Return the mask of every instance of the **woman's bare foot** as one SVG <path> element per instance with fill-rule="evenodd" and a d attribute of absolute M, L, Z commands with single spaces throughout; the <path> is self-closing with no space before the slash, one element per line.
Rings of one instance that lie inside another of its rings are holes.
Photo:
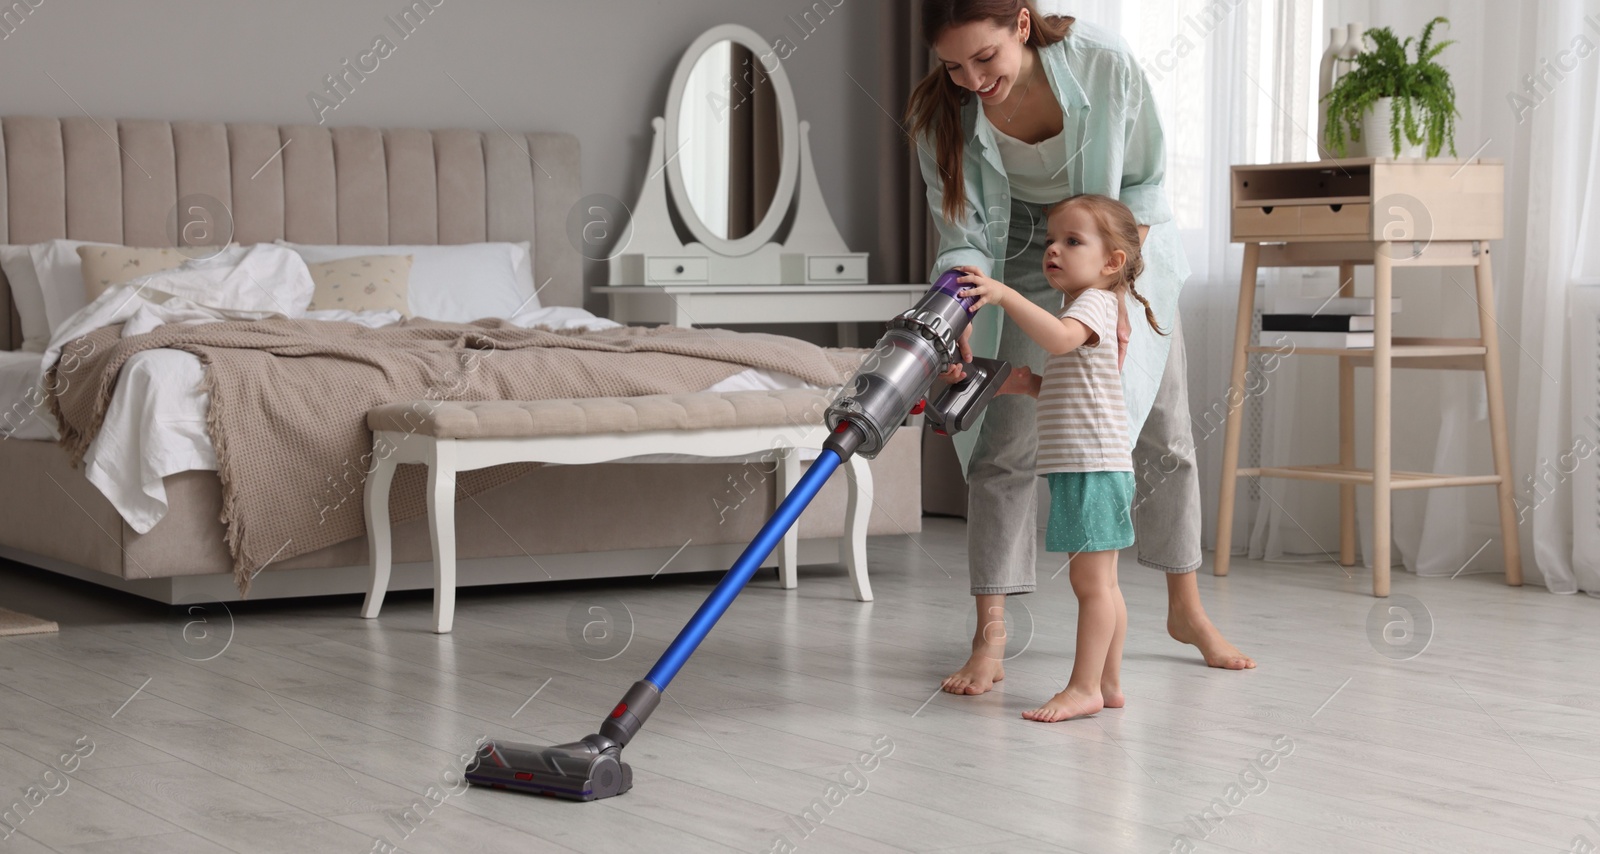
<path fill-rule="evenodd" d="M 1207 666 L 1232 670 L 1254 669 L 1257 662 L 1241 652 L 1225 638 L 1203 613 L 1197 615 L 1187 615 L 1170 610 L 1167 625 L 1169 635 L 1179 642 L 1196 646 L 1200 650 Z"/>
<path fill-rule="evenodd" d="M 1105 708 L 1122 708 L 1125 704 L 1125 699 L 1123 694 L 1120 690 L 1119 686 L 1111 684 L 1103 680 L 1101 688 L 1101 695 L 1103 702 Z"/>
<path fill-rule="evenodd" d="M 950 694 L 977 695 L 990 691 L 994 683 L 1004 680 L 1003 660 L 1005 655 L 1004 642 L 996 644 L 980 640 L 974 642 L 972 654 L 966 664 L 955 673 L 943 680 L 942 689 Z"/>
<path fill-rule="evenodd" d="M 1022 712 L 1022 718 L 1040 722 L 1056 722 L 1095 714 L 1103 709 L 1106 704 L 1100 693 L 1089 694 L 1083 693 L 1068 686 L 1040 708 Z"/>

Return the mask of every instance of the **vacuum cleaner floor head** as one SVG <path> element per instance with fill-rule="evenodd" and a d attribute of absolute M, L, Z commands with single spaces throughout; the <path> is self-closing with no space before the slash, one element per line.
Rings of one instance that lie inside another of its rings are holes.
<path fill-rule="evenodd" d="M 631 767 L 620 759 L 615 749 L 601 751 L 587 741 L 549 747 L 501 741 L 488 741 L 480 748 L 477 760 L 464 776 L 470 783 L 504 789 L 512 789 L 578 801 L 587 801 L 616 796 L 628 791 L 632 784 Z"/>

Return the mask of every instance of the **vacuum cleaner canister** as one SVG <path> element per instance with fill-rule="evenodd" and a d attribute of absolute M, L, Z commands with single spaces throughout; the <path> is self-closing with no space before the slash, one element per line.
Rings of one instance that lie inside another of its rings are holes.
<path fill-rule="evenodd" d="M 568 744 L 545 747 L 511 742 L 490 740 L 481 746 L 474 767 L 467 769 L 465 776 L 470 783 L 498 788 L 520 790 L 573 800 L 587 801 L 619 795 L 629 790 L 632 784 L 632 768 L 620 759 L 617 750 L 607 750 L 586 740 Z"/>

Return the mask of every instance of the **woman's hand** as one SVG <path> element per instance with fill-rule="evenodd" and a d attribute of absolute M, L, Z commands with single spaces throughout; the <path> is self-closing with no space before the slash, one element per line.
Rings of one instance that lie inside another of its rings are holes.
<path fill-rule="evenodd" d="M 973 356 L 970 344 L 972 328 L 970 322 L 963 330 L 957 342 L 960 356 L 960 361 L 947 366 L 939 376 L 939 379 L 949 384 L 954 384 L 963 380 L 966 376 L 963 363 L 972 361 Z"/>
<path fill-rule="evenodd" d="M 984 275 L 978 268 L 970 266 L 955 267 L 965 274 L 956 281 L 968 285 L 965 289 L 958 292 L 957 296 L 962 298 L 975 296 L 979 297 L 972 307 L 976 309 L 988 305 L 996 305 L 1004 308 L 1007 301 L 1016 296 L 1016 292 L 1005 284 Z"/>

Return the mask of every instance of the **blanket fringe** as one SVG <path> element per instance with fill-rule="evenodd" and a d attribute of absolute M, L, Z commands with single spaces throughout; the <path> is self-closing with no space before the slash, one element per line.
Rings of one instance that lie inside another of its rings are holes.
<path fill-rule="evenodd" d="M 206 420 L 206 430 L 213 444 L 218 463 L 218 473 L 222 496 L 219 518 L 223 525 L 225 542 L 232 560 L 236 586 L 242 598 L 247 598 L 256 569 L 251 568 L 243 547 L 245 536 L 245 523 L 239 507 L 240 499 L 232 473 L 225 461 L 229 459 L 226 432 L 221 428 L 219 386 L 211 366 L 202 353 L 194 353 L 204 367 L 204 377 L 200 386 L 201 392 L 208 395 L 209 405 Z"/>

